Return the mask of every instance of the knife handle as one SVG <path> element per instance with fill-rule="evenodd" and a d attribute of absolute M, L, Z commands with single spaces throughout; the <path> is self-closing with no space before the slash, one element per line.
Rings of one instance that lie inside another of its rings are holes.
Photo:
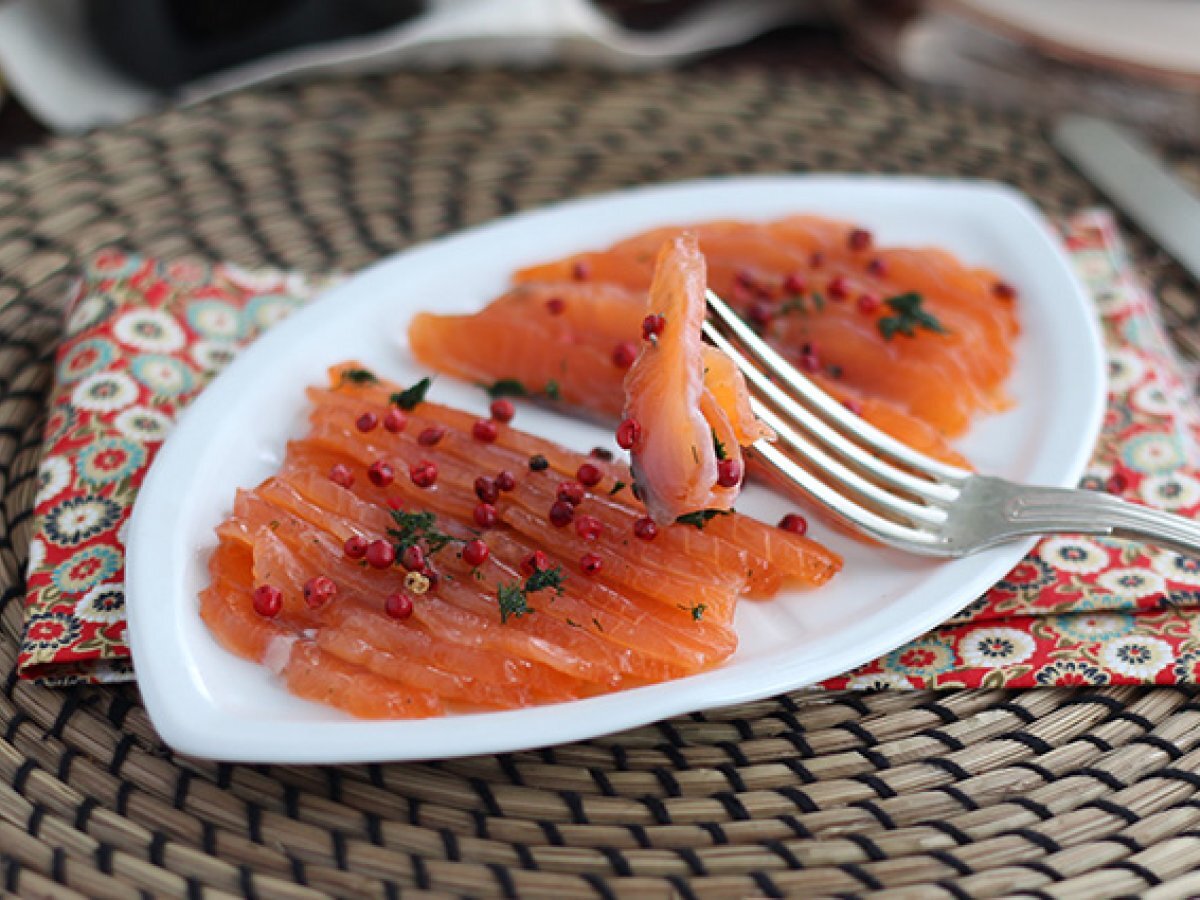
<path fill-rule="evenodd" d="M 1051 134 L 1052 143 L 1069 160 L 1124 213 L 1135 222 L 1200 283 L 1200 200 L 1185 183 L 1169 172 L 1152 151 L 1130 132 L 1106 120 L 1082 115 L 1069 115 L 1058 121 Z"/>

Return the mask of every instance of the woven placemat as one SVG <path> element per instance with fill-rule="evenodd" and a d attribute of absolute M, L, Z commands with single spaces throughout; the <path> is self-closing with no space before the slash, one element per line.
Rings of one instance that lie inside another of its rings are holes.
<path fill-rule="evenodd" d="M 680 73 L 624 78 L 578 73 L 549 76 L 452 73 L 258 92 L 52 145 L 0 169 L 0 568 L 3 587 L 0 714 L 0 885 L 19 896 L 118 896 L 226 893 L 273 897 L 453 894 L 535 896 L 807 896 L 879 892 L 882 897 L 1200 895 L 1200 695 L 1193 689 L 1105 689 L 783 696 L 550 750 L 436 763 L 328 768 L 221 765 L 175 756 L 158 740 L 133 687 L 49 690 L 16 681 L 14 667 L 44 402 L 66 285 L 78 256 L 110 244 L 161 256 L 191 255 L 314 270 L 353 269 L 404 246 L 520 208 L 621 186 L 721 173 L 779 170 L 918 172 L 997 178 L 1024 189 L 1053 214 L 1099 200 L 1048 148 L 1035 121 L 902 95 L 872 83 L 703 66 Z M 1200 350 L 1200 317 L 1181 275 L 1134 236 L 1142 267 L 1160 289 L 1170 329 L 1186 348 Z"/>

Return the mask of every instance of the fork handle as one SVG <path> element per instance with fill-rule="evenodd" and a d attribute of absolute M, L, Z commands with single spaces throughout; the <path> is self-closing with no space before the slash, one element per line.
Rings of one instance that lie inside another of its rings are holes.
<path fill-rule="evenodd" d="M 1020 485 L 988 476 L 973 476 L 964 487 L 964 500 L 971 500 L 965 518 L 985 529 L 988 525 L 994 536 L 974 535 L 982 547 L 1020 536 L 1068 533 L 1099 535 L 1142 541 L 1189 555 L 1200 555 L 1200 524 L 1184 517 L 1152 509 L 1105 494 L 1086 490 Z"/>

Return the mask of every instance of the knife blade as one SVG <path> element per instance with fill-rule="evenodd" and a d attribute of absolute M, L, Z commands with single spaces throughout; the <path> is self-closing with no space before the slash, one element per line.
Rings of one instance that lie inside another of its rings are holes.
<path fill-rule="evenodd" d="M 1051 140 L 1056 149 L 1073 164 L 1123 212 L 1138 225 L 1196 279 L 1200 282 L 1200 200 L 1187 185 L 1169 171 L 1153 151 L 1128 130 L 1106 120 L 1084 115 L 1069 115 L 1060 119 L 1052 129 Z"/>

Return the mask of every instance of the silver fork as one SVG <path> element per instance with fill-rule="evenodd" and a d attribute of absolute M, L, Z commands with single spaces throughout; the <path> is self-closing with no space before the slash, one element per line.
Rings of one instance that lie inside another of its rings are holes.
<path fill-rule="evenodd" d="M 767 344 L 722 300 L 709 290 L 704 336 L 732 359 L 746 378 L 755 414 L 778 434 L 776 442 L 756 441 L 751 450 L 760 461 L 859 530 L 888 545 L 923 555 L 955 558 L 1025 536 L 1076 533 L 1141 540 L 1184 553 L 1200 555 L 1200 525 L 1182 517 L 1146 508 L 1099 492 L 1016 484 L 993 476 L 981 475 L 926 457 L 870 425 L 814 384 Z"/>

